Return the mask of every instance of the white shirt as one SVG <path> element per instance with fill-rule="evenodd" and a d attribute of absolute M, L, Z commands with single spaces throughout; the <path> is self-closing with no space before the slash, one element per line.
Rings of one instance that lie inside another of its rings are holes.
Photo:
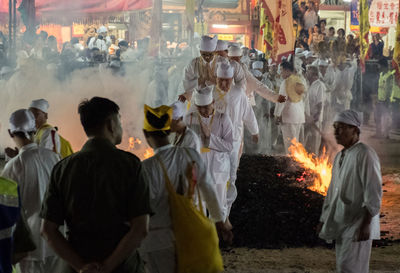
<path fill-rule="evenodd" d="M 310 28 L 313 28 L 317 23 L 318 25 L 318 16 L 314 10 L 311 10 L 309 9 L 305 12 L 304 17 L 304 29 L 307 30 Z"/>
<path fill-rule="evenodd" d="M 187 169 L 194 160 L 195 164 L 197 182 L 196 186 L 200 191 L 202 199 L 206 202 L 208 210 L 212 219 L 216 222 L 223 220 L 222 210 L 219 205 L 213 183 L 207 171 L 206 167 L 199 154 L 194 149 L 178 147 L 167 145 L 155 150 L 156 156 L 158 156 L 165 166 L 170 180 L 174 188 L 178 192 L 187 193 L 189 185 L 186 175 Z M 149 182 L 150 196 L 150 202 L 155 214 L 150 218 L 150 234 L 142 241 L 141 251 L 148 252 L 168 248 L 174 246 L 174 238 L 169 208 L 168 195 L 165 185 L 164 173 L 160 164 L 156 157 L 152 157 L 142 162 L 144 173 Z"/>
<path fill-rule="evenodd" d="M 382 192 L 382 180 L 379 159 L 375 151 L 364 143 L 358 142 L 348 149 L 340 152 L 336 156 L 334 162 L 331 181 L 326 198 L 325 198 L 320 221 L 324 223 L 323 227 L 319 236 L 326 240 L 333 240 L 339 238 L 355 238 L 357 231 L 361 224 L 364 214 L 364 207 L 372 215 L 370 239 L 380 239 L 380 234 L 379 213 L 381 204 Z M 339 162 L 343 153 L 345 154 L 340 168 Z"/>
<path fill-rule="evenodd" d="M 319 114 L 319 118 L 318 121 L 322 123 L 323 117 L 323 109 L 325 101 L 325 98 L 326 88 L 323 82 L 318 79 L 312 83 L 308 90 L 308 100 L 310 111 L 310 116 L 313 118 L 317 115 Z M 317 110 L 318 110 L 316 106 L 319 104 L 322 104 L 322 108 L 320 112 L 318 114 Z"/>
<path fill-rule="evenodd" d="M 88 44 L 88 48 L 91 49 L 96 47 L 97 48 L 101 51 L 103 51 L 108 52 L 108 48 L 111 44 L 112 43 L 110 37 L 108 36 L 101 39 L 96 38 L 98 37 L 92 37 L 89 42 Z"/>
<path fill-rule="evenodd" d="M 177 146 L 183 147 L 192 148 L 198 152 L 199 154 L 200 152 L 201 144 L 199 136 L 191 129 L 188 127 L 186 127 L 185 131 L 182 135 L 177 138 L 177 142 L 173 144 L 175 144 Z"/>
<path fill-rule="evenodd" d="M 275 108 L 274 115 L 277 117 L 281 116 L 282 118 L 282 122 L 285 123 L 296 124 L 300 124 L 305 123 L 305 110 L 304 101 L 302 100 L 296 103 L 291 102 L 289 99 L 284 103 L 277 103 Z M 281 84 L 279 94 L 288 97 L 287 93 L 286 92 L 286 80 L 287 82 L 286 78 Z"/>
<path fill-rule="evenodd" d="M 21 202 L 27 218 L 27 222 L 32 232 L 32 238 L 37 248 L 32 253 L 31 251 L 26 259 L 43 261 L 47 257 L 55 255 L 40 234 L 41 219 L 39 215 L 46 190 L 49 183 L 51 172 L 54 166 L 61 158 L 55 153 L 49 150 L 38 147 L 36 143 L 32 143 L 21 148 L 18 155 L 9 161 L 5 166 L 1 176 L 16 181 L 20 188 Z"/>
<path fill-rule="evenodd" d="M 243 136 L 244 125 L 248 129 L 251 135 L 255 135 L 259 133 L 258 123 L 253 110 L 247 98 L 243 89 L 233 84 L 229 92 L 225 93 L 226 92 L 219 91 L 215 87 L 214 93 L 215 107 L 218 112 L 227 114 L 232 122 L 233 128 L 233 141 L 241 141 Z"/>

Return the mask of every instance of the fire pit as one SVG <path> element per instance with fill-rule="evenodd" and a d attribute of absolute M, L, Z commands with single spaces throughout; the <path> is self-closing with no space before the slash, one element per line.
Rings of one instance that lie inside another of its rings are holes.
<path fill-rule="evenodd" d="M 324 244 L 315 233 L 315 228 L 319 221 L 324 196 L 308 188 L 313 187 L 316 179 L 314 174 L 302 167 L 290 157 L 281 156 L 277 157 L 260 155 L 243 155 L 240 164 L 236 183 L 239 195 L 232 209 L 230 219 L 234 227 L 234 247 L 277 248 L 301 246 L 314 246 Z"/>

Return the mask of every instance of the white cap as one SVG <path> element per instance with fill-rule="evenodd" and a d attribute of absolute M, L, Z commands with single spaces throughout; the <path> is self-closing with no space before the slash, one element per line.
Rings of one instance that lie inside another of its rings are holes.
<path fill-rule="evenodd" d="M 196 90 L 194 96 L 194 101 L 195 105 L 200 106 L 205 106 L 210 105 L 213 101 L 213 91 L 215 87 L 213 86 L 207 86 L 199 90 Z"/>
<path fill-rule="evenodd" d="M 43 99 L 39 99 L 37 100 L 33 100 L 30 105 L 30 108 L 35 108 L 40 110 L 45 113 L 48 113 L 49 104 L 47 100 Z"/>
<path fill-rule="evenodd" d="M 326 60 L 320 59 L 318 61 L 318 65 L 321 66 L 328 66 L 329 64 L 330 63 Z"/>
<path fill-rule="evenodd" d="M 173 120 L 177 120 L 184 116 L 186 112 L 185 105 L 185 104 L 180 101 L 175 101 L 171 106 L 173 109 L 173 113 L 172 118 Z"/>
<path fill-rule="evenodd" d="M 262 77 L 263 75 L 261 71 L 257 70 L 253 70 L 255 69 L 251 70 L 251 74 L 252 73 L 254 77 L 259 78 L 257 77 Z"/>
<path fill-rule="evenodd" d="M 106 27 L 104 26 L 100 26 L 98 30 L 97 31 L 98 34 L 102 33 L 106 33 L 108 31 Z"/>
<path fill-rule="evenodd" d="M 253 61 L 252 68 L 255 69 L 263 69 L 264 65 L 265 64 L 261 61 L 255 61 L 254 63 Z"/>
<path fill-rule="evenodd" d="M 26 109 L 21 109 L 16 111 L 11 115 L 11 116 L 9 120 L 9 125 L 10 131 L 11 133 L 20 132 L 24 133 L 27 138 L 29 138 L 29 132 L 34 132 L 36 131 L 35 118 L 32 112 Z"/>
<path fill-rule="evenodd" d="M 213 52 L 216 50 L 217 42 L 218 41 L 217 36 L 212 37 L 214 38 L 207 36 L 202 36 L 200 46 L 200 50 L 206 52 Z"/>
<path fill-rule="evenodd" d="M 228 50 L 228 56 L 231 57 L 238 57 L 242 56 L 243 52 L 242 54 L 242 49 L 239 47 L 241 46 L 239 46 L 235 44 L 236 45 L 231 45 Z"/>
<path fill-rule="evenodd" d="M 228 49 L 228 45 L 226 41 L 220 40 L 217 41 L 216 51 L 224 51 Z"/>
<path fill-rule="evenodd" d="M 363 113 L 358 112 L 353 110 L 345 110 L 335 115 L 334 122 L 339 122 L 350 125 L 360 128 L 363 121 Z"/>
<path fill-rule="evenodd" d="M 234 70 L 232 66 L 231 66 L 229 62 L 221 62 L 217 64 L 218 68 L 217 69 L 217 76 L 218 78 L 227 79 L 233 78 L 234 74 Z"/>

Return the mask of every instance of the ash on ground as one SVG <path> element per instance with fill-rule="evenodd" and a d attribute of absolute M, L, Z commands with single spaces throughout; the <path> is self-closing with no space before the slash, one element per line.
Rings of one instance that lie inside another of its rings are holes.
<path fill-rule="evenodd" d="M 325 245 L 324 241 L 318 238 L 315 231 L 320 215 L 324 197 L 318 193 L 312 191 L 306 188 L 314 181 L 313 176 L 290 158 L 285 156 L 243 155 L 240 162 L 236 184 L 238 191 L 238 196 L 233 206 L 229 219 L 234 227 L 234 247 L 265 248 L 276 248 Z"/>

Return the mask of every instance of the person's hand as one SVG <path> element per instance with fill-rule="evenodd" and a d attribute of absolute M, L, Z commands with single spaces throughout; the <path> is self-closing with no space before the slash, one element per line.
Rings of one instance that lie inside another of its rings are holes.
<path fill-rule="evenodd" d="M 207 125 L 201 122 L 200 121 L 201 129 L 203 133 L 206 138 L 209 138 L 211 133 L 210 130 Z"/>
<path fill-rule="evenodd" d="M 259 135 L 257 134 L 253 135 L 252 136 L 252 141 L 257 144 L 259 140 Z"/>
<path fill-rule="evenodd" d="M 97 263 L 88 263 L 90 264 L 85 264 L 79 271 L 79 273 L 98 273 L 103 272 L 101 264 Z"/>
<path fill-rule="evenodd" d="M 280 95 L 279 95 L 278 99 L 278 103 L 282 103 L 286 102 L 286 96 Z"/>
<path fill-rule="evenodd" d="M 357 236 L 357 241 L 364 241 L 369 240 L 370 236 L 370 224 L 368 223 L 362 223 L 358 231 Z"/>
<path fill-rule="evenodd" d="M 8 146 L 5 150 L 5 153 L 9 158 L 13 158 L 17 156 L 19 152 L 18 148 L 15 147 L 15 149 L 13 149 L 9 147 Z"/>
<path fill-rule="evenodd" d="M 324 223 L 323 222 L 319 222 L 316 228 L 316 233 L 318 236 L 321 231 Z"/>
<path fill-rule="evenodd" d="M 185 95 L 186 94 L 181 94 L 180 96 L 179 94 L 178 100 L 184 103 L 187 99 Z"/>
<path fill-rule="evenodd" d="M 233 238 L 233 234 L 231 230 L 232 228 L 231 224 L 229 228 L 228 224 L 225 221 L 225 223 L 221 221 L 222 222 L 217 222 L 216 225 L 219 236 L 225 242 L 229 244 L 232 244 Z"/>

